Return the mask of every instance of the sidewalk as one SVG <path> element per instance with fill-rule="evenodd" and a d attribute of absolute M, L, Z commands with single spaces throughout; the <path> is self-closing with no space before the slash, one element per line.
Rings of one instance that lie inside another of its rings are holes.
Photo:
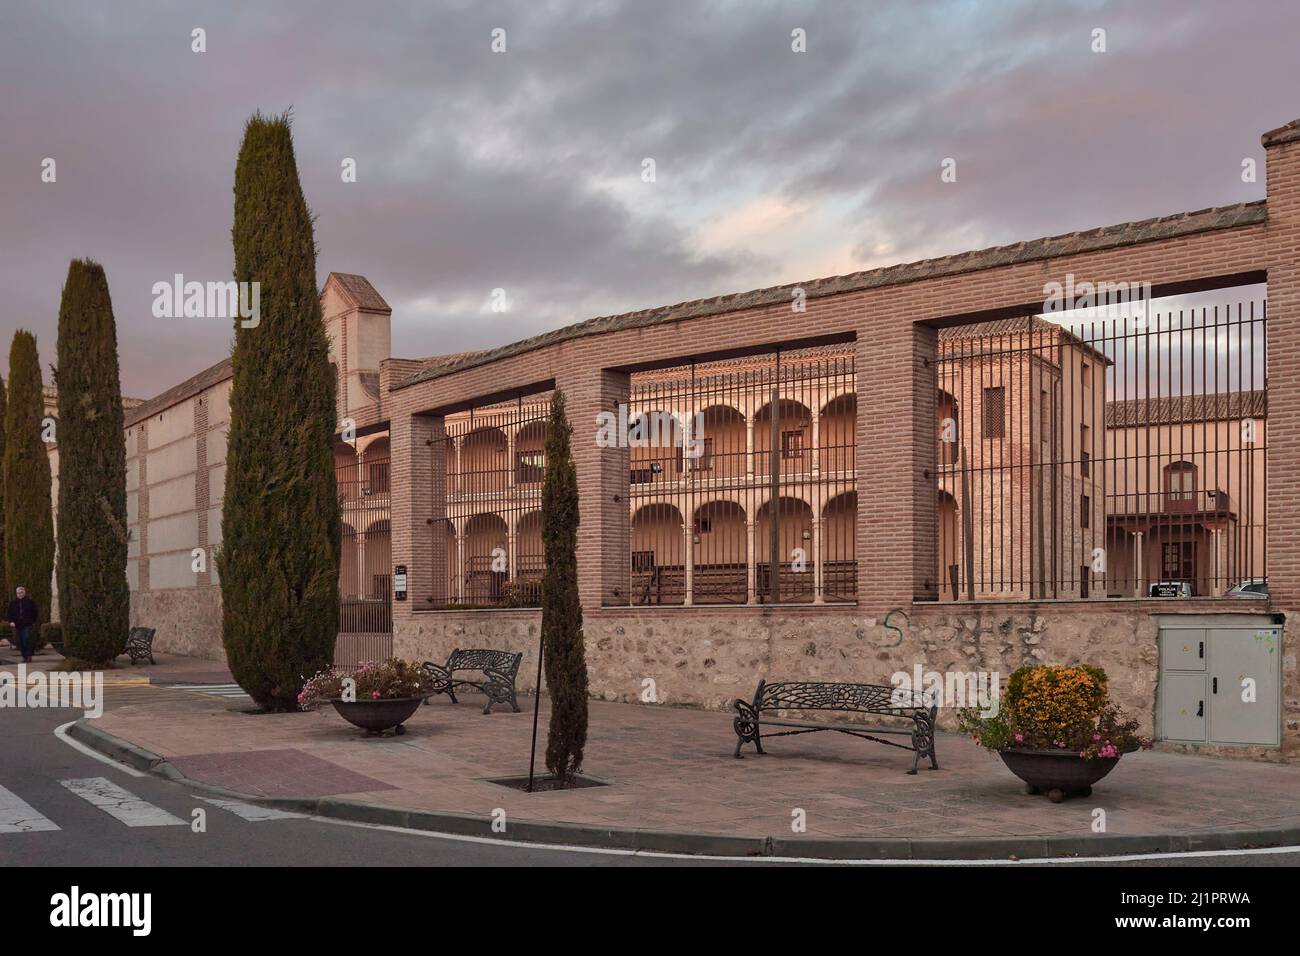
<path fill-rule="evenodd" d="M 106 714 L 88 724 L 162 757 L 189 779 L 261 798 L 343 798 L 368 804 L 465 815 L 482 821 L 485 836 L 494 810 L 503 809 L 511 822 L 542 821 L 601 828 L 762 838 L 811 844 L 821 840 L 967 840 L 1004 847 L 1048 837 L 1079 841 L 1080 853 L 1126 852 L 1136 844 L 1113 840 L 1118 835 L 1168 835 L 1204 847 L 1300 842 L 1300 767 L 1152 752 L 1129 754 L 1090 796 L 1058 804 L 1023 793 L 1021 783 L 997 759 L 964 738 L 944 733 L 936 743 L 941 770 L 907 775 L 911 754 L 843 735 L 822 734 L 771 741 L 768 755 L 734 759 L 731 718 L 723 713 L 592 701 L 585 771 L 610 786 L 528 795 L 487 781 L 527 773 L 533 700 L 520 701 L 525 712 L 481 714 L 481 698 L 471 695 L 456 706 L 443 696 L 417 711 L 402 737 L 367 738 L 327 707 L 316 713 L 253 715 L 247 700 L 233 702 L 194 691 L 155 686 L 109 688 Z M 1106 836 L 1093 834 L 1094 808 L 1106 810 Z M 542 765 L 548 712 L 543 699 L 538 762 Z M 802 809 L 807 833 L 792 832 L 792 818 Z M 1240 831 L 1293 831 L 1268 838 Z"/>

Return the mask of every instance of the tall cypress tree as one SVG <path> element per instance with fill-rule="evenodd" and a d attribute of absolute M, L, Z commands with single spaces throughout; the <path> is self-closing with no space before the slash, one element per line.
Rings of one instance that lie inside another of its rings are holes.
<path fill-rule="evenodd" d="M 36 338 L 29 332 L 21 329 L 14 334 L 9 357 L 9 388 L 4 427 L 6 440 L 3 461 L 5 548 L 4 554 L 6 587 L 25 586 L 38 606 L 41 624 L 49 621 L 54 554 L 53 519 L 51 505 L 51 470 L 43 430 L 44 409 L 43 388 Z"/>
<path fill-rule="evenodd" d="M 124 426 L 115 323 L 107 280 L 102 266 L 89 260 L 72 261 L 63 290 L 58 323 L 57 363 L 59 476 L 57 565 L 61 622 L 68 656 L 96 664 L 108 663 L 123 650 L 129 629 L 130 592 L 126 576 L 128 537 L 126 503 Z"/>
<path fill-rule="evenodd" d="M 316 288 L 316 255 L 311 217 L 299 183 L 288 115 L 270 119 L 257 113 L 248 121 L 236 167 L 233 236 L 236 281 L 261 284 L 259 321 L 236 319 L 230 423 L 219 570 L 223 599 L 223 638 L 231 671 L 239 685 L 266 710 L 292 710 L 304 679 L 332 662 L 337 630 L 341 521 L 332 454 L 335 419 L 335 386 L 328 359 L 329 346 Z"/>
<path fill-rule="evenodd" d="M 6 582 L 5 574 L 4 523 L 5 518 L 4 501 L 4 481 L 3 466 L 5 442 L 6 392 L 4 377 L 0 374 L 0 595 L 6 603 L 9 598 L 9 592 Z"/>
<path fill-rule="evenodd" d="M 542 588 L 542 637 L 545 673 L 551 708 L 546 759 L 547 769 L 560 780 L 568 780 L 581 769 L 588 728 L 588 683 L 577 575 L 577 532 L 580 514 L 576 471 L 571 452 L 571 429 L 566 417 L 564 393 L 558 389 L 553 393 L 545 449 L 545 470 L 542 494 L 542 530 L 545 566 Z"/>

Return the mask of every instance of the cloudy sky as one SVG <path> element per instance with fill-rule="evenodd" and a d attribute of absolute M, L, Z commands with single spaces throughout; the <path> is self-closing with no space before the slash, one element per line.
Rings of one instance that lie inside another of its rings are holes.
<path fill-rule="evenodd" d="M 52 361 L 59 291 L 70 257 L 91 256 L 107 267 L 119 329 L 124 392 L 146 398 L 223 357 L 232 337 L 225 320 L 153 318 L 151 285 L 179 273 L 199 282 L 230 278 L 233 169 L 242 125 L 251 112 L 293 109 L 298 165 L 317 222 L 320 280 L 331 270 L 366 274 L 394 308 L 394 353 L 413 357 L 494 345 L 591 317 L 1264 196 L 1261 132 L 1300 116 L 1300 6 L 1291 1 L 951 2 L 911 0 L 688 2 L 230 2 L 196 3 L 4 1 L 0 17 L 0 333 L 22 326 L 38 333 L 44 362 Z M 490 310 L 493 289 L 506 289 L 510 312 Z M 1241 163 L 1256 158 L 1260 181 L 1242 182 Z M 957 182 L 939 181 L 944 158 L 957 160 Z M 340 177 L 344 157 L 357 160 L 357 183 Z M 41 182 L 44 158 L 56 159 L 57 182 Z M 806 30 L 806 53 L 792 52 L 792 30 Z M 191 51 L 194 28 L 206 30 L 206 53 Z M 495 28 L 505 30 L 506 53 L 491 51 Z M 1093 30 L 1105 29 L 1105 53 L 1094 52 Z M 655 182 L 642 179 L 644 159 L 654 159 Z"/>

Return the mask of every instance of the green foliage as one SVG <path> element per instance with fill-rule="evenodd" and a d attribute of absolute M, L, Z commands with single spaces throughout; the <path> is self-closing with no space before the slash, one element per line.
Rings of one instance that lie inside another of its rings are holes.
<path fill-rule="evenodd" d="M 40 626 L 40 634 L 42 643 L 47 644 L 53 647 L 61 653 L 65 650 L 65 641 L 63 628 L 60 622 L 48 622 Z"/>
<path fill-rule="evenodd" d="M 222 519 L 222 546 L 217 558 L 223 597 L 223 639 L 231 672 L 238 683 L 263 709 L 293 711 L 304 680 L 331 664 L 338 625 L 338 575 L 341 541 L 341 522 L 332 451 L 335 422 L 335 382 L 328 363 L 328 344 L 316 286 L 316 256 L 311 217 L 299 183 L 288 116 L 269 118 L 256 114 L 247 123 L 236 168 L 233 237 L 236 281 L 260 283 L 260 322 L 248 328 L 236 317 L 226 483 Z"/>
<path fill-rule="evenodd" d="M 130 593 L 126 575 L 129 533 L 127 527 L 124 426 L 115 322 L 107 279 L 102 266 L 86 259 L 70 263 L 59 312 L 57 361 L 59 475 L 57 564 L 60 610 L 69 655 L 102 665 L 123 651 L 129 630 Z"/>
<path fill-rule="evenodd" d="M 541 598 L 545 677 L 551 705 L 546 761 L 547 769 L 563 782 L 581 770 L 588 725 L 588 683 L 577 575 L 577 532 L 580 514 L 576 472 L 571 452 L 571 429 L 566 417 L 564 394 L 558 389 L 553 393 L 545 452 L 545 473 L 542 494 L 542 530 L 545 567 Z"/>
<path fill-rule="evenodd" d="M 54 557 L 54 540 L 51 501 L 51 471 L 46 443 L 42 439 L 44 412 L 43 387 L 36 338 L 29 332 L 20 329 L 14 335 L 10 352 L 8 397 L 4 426 L 6 442 L 0 474 L 4 488 L 4 551 L 6 602 L 13 597 L 12 589 L 24 585 L 37 605 L 41 624 L 49 621 Z"/>
<path fill-rule="evenodd" d="M 4 489 L 3 468 L 0 464 L 0 593 L 6 602 L 10 593 L 6 583 L 5 573 L 4 544 L 5 537 L 4 528 Z M 0 462 L 3 463 L 5 442 L 6 392 L 4 377 L 0 374 Z"/>

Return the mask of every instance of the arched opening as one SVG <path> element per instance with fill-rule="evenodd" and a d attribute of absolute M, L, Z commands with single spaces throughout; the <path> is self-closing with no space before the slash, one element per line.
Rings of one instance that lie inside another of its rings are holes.
<path fill-rule="evenodd" d="M 646 409 L 630 415 L 628 423 L 628 436 L 631 484 L 644 484 L 678 481 L 685 470 L 684 447 L 685 432 L 680 421 L 671 413 L 656 409 Z"/>
<path fill-rule="evenodd" d="M 509 465 L 508 460 L 508 444 L 506 434 L 499 427 L 483 427 L 470 432 L 462 440 L 459 458 L 459 490 L 466 495 L 481 495 L 499 493 L 506 489 Z"/>
<path fill-rule="evenodd" d="M 542 516 L 540 511 L 532 511 L 520 517 L 516 525 L 512 602 L 520 606 L 540 606 L 541 584 L 545 567 L 542 533 Z"/>
<path fill-rule="evenodd" d="M 748 536 L 745 511 L 737 502 L 718 500 L 702 504 L 694 513 L 692 533 L 693 562 L 692 581 L 692 601 L 697 604 L 742 604 L 747 602 Z"/>
<path fill-rule="evenodd" d="M 386 600 L 391 586 L 391 535 L 389 519 L 374 521 L 366 530 L 364 546 L 364 563 L 365 571 L 361 585 L 366 588 L 365 596 L 377 600 Z"/>
<path fill-rule="evenodd" d="M 349 444 L 342 442 L 335 442 L 333 452 L 336 475 L 337 492 L 341 503 L 345 505 L 357 501 L 360 493 L 359 470 L 355 449 Z"/>
<path fill-rule="evenodd" d="M 685 570 L 683 536 L 683 517 L 678 508 L 669 503 L 651 503 L 639 509 L 633 517 L 631 525 L 631 560 L 632 604 L 683 604 L 685 596 Z"/>
<path fill-rule="evenodd" d="M 820 470 L 823 475 L 837 475 L 847 477 L 855 472 L 856 394 L 845 393 L 829 401 L 822 409 L 819 416 L 819 440 Z"/>
<path fill-rule="evenodd" d="M 478 514 L 467 520 L 463 537 L 463 603 L 494 605 L 499 603 L 508 574 L 508 534 L 505 520 L 498 514 Z"/>
<path fill-rule="evenodd" d="M 540 485 L 544 478 L 545 470 L 545 458 L 546 422 L 542 420 L 528 423 L 518 431 L 515 441 L 515 482 L 519 485 Z"/>
<path fill-rule="evenodd" d="M 339 585 L 339 596 L 345 600 L 358 597 L 360 593 L 360 570 L 358 538 L 355 529 L 345 521 L 342 526 L 342 544 L 340 556 Z"/>
<path fill-rule="evenodd" d="M 811 412 L 806 405 L 791 399 L 780 399 L 776 406 L 776 426 L 781 475 L 798 474 L 811 472 L 812 456 Z M 772 447 L 772 432 L 773 406 L 771 402 L 761 407 L 754 417 L 755 472 L 767 473 Z"/>
<path fill-rule="evenodd" d="M 386 496 L 390 489 L 390 447 L 388 438 L 384 437 L 376 440 L 367 445 L 362 454 L 362 494 L 366 496 Z"/>
<path fill-rule="evenodd" d="M 812 509 L 806 501 L 791 497 L 782 497 L 777 501 L 775 518 L 777 546 L 776 600 L 785 603 L 807 603 L 813 599 L 815 574 Z M 764 503 L 757 513 L 755 541 L 757 596 L 760 603 L 771 603 L 773 599 L 772 536 L 774 510 L 771 501 Z"/>
<path fill-rule="evenodd" d="M 1179 461 L 1167 465 L 1164 469 L 1164 488 L 1166 500 L 1167 511 L 1194 511 L 1197 507 L 1197 469 L 1191 462 Z"/>
<path fill-rule="evenodd" d="M 856 558 L 856 529 L 857 499 L 856 490 L 839 494 L 829 500 L 823 507 L 820 552 L 823 580 L 823 600 L 827 602 L 853 602 L 856 598 L 857 565 Z"/>
<path fill-rule="evenodd" d="M 704 409 L 699 418 L 702 428 L 702 434 L 691 436 L 691 447 L 688 451 L 687 466 L 690 471 L 711 478 L 729 478 L 744 477 L 747 471 L 746 454 L 747 447 L 746 424 L 743 414 L 735 408 L 725 405 L 715 405 Z"/>

